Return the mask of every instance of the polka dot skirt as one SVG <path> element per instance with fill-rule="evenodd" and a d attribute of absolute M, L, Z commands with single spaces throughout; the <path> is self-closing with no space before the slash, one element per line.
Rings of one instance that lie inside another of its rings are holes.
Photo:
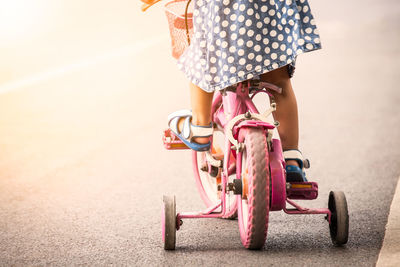
<path fill-rule="evenodd" d="M 207 92 L 219 90 L 242 81 L 289 64 L 294 64 L 297 55 L 321 48 L 318 32 L 307 0 L 194 0 L 193 25 L 194 33 L 189 47 L 178 60 L 178 66 L 192 82 Z"/>

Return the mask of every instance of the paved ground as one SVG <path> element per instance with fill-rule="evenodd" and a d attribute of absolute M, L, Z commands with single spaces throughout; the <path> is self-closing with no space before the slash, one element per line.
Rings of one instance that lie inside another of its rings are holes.
<path fill-rule="evenodd" d="M 376 263 L 382 243 L 390 205 L 400 171 L 400 96 L 397 83 L 399 73 L 397 63 L 400 59 L 400 4 L 396 0 L 376 1 L 310 1 L 322 35 L 323 50 L 300 57 L 294 81 L 301 117 L 301 147 L 313 164 L 307 175 L 320 184 L 320 199 L 306 204 L 315 207 L 326 206 L 329 190 L 343 190 L 347 195 L 350 213 L 350 240 L 345 248 L 331 246 L 328 227 L 322 216 L 290 216 L 280 213 L 272 213 L 268 240 L 263 251 L 246 251 L 241 245 L 236 221 L 216 220 L 186 221 L 177 235 L 177 251 L 168 253 L 162 250 L 160 223 L 162 194 L 176 194 L 179 211 L 203 208 L 193 182 L 188 151 L 174 152 L 162 150 L 161 135 L 167 113 L 189 105 L 185 79 L 176 69 L 168 53 L 168 39 L 162 37 L 156 45 L 137 46 L 140 41 L 166 32 L 162 11 L 154 10 L 146 17 L 136 10 L 137 5 L 125 0 L 110 7 L 108 1 L 87 1 L 82 7 L 73 1 L 59 7 L 64 13 L 54 17 L 54 26 L 22 43 L 2 44 L 0 70 L 0 161 L 0 265 L 101 265 L 105 264 L 128 265 L 227 265 L 256 266 L 265 265 L 288 266 L 294 263 L 303 266 L 372 266 Z"/>

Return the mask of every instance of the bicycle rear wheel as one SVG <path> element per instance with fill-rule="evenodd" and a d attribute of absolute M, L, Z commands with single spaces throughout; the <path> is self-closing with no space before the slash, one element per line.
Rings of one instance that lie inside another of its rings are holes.
<path fill-rule="evenodd" d="M 238 209 L 239 227 L 242 244 L 249 249 L 260 249 L 264 246 L 267 235 L 269 214 L 270 192 L 270 177 L 269 168 L 268 147 L 264 130 L 252 128 L 247 128 L 240 131 L 239 136 L 239 140 L 244 142 L 245 146 L 244 150 L 238 155 L 238 161 L 237 166 L 239 166 L 239 156 L 241 159 L 242 194 L 238 196 Z"/>

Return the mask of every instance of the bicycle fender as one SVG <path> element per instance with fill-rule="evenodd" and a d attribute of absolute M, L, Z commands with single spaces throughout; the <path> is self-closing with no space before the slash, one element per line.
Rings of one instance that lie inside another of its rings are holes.
<path fill-rule="evenodd" d="M 264 121 L 254 120 L 245 120 L 241 122 L 236 126 L 234 127 L 233 132 L 234 134 L 232 135 L 236 136 L 240 129 L 243 128 L 258 128 L 266 130 L 266 131 L 274 129 L 275 127 L 274 125 Z"/>

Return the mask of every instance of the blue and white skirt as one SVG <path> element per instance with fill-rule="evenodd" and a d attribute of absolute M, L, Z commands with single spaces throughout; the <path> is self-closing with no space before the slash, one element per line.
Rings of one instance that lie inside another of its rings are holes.
<path fill-rule="evenodd" d="M 321 48 L 319 34 L 307 0 L 194 0 L 193 21 L 193 36 L 190 45 L 178 60 L 178 66 L 191 82 L 208 92 L 222 89 L 253 77 L 295 62 L 296 57 L 300 54 Z"/>

